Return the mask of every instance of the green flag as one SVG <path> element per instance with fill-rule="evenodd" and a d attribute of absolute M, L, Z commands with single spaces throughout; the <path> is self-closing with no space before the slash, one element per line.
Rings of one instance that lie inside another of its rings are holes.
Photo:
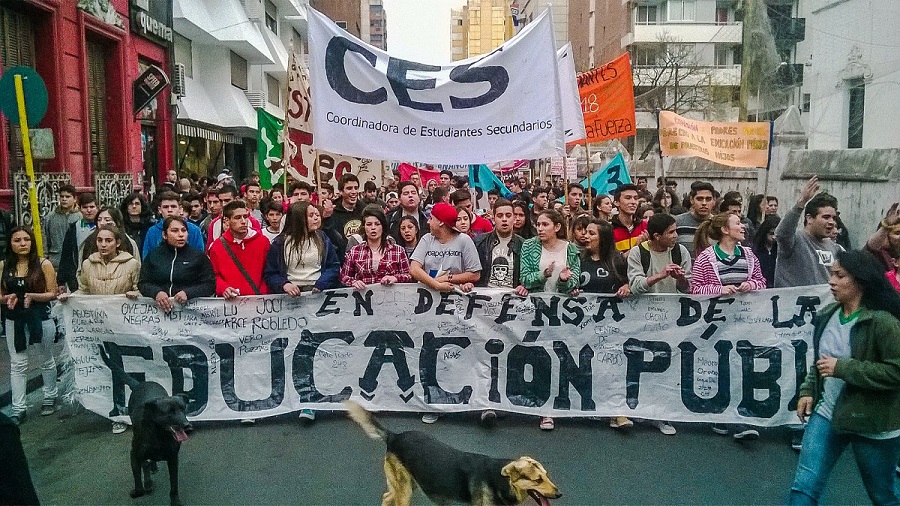
<path fill-rule="evenodd" d="M 266 112 L 262 109 L 258 109 L 258 128 L 257 137 L 258 169 L 262 189 L 269 190 L 275 185 L 283 183 L 285 172 L 283 165 L 283 147 L 281 139 L 281 133 L 283 129 L 283 122 L 276 117 Z"/>

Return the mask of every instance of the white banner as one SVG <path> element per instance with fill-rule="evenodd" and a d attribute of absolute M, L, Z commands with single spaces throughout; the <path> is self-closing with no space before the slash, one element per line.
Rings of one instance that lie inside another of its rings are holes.
<path fill-rule="evenodd" d="M 570 143 L 587 138 L 578 86 L 577 77 L 571 43 L 568 43 L 557 51 L 559 88 L 561 93 L 562 109 L 565 142 Z"/>
<path fill-rule="evenodd" d="M 190 417 L 198 421 L 270 416 L 308 408 L 342 410 L 341 400 L 351 398 L 374 410 L 458 412 L 491 409 L 546 416 L 628 416 L 676 421 L 742 423 L 764 426 L 794 423 L 795 391 L 812 361 L 810 317 L 831 298 L 827 285 L 759 291 L 732 297 L 657 295 L 624 299 L 588 293 L 576 298 L 544 295 L 521 298 L 496 290 L 479 290 L 476 295 L 439 294 L 411 284 L 357 291 L 346 289 L 292 298 L 284 296 L 243 297 L 234 302 L 221 299 L 196 299 L 166 315 L 149 298 L 131 302 L 122 296 L 74 296 L 64 305 L 68 344 L 75 362 L 77 397 L 87 409 L 121 421 L 127 398 L 123 378 L 112 374 L 97 352 L 102 343 L 112 360 L 132 376 L 157 381 L 171 391 L 188 393 Z"/>
<path fill-rule="evenodd" d="M 413 160 L 426 163 L 477 164 L 513 159 L 533 159 L 564 154 L 562 114 L 552 27 L 549 11 L 543 13 L 516 36 L 488 54 L 443 66 L 428 65 L 399 59 L 364 43 L 336 25 L 322 14 L 309 9 L 309 36 L 311 92 L 315 100 L 312 124 L 316 148 L 341 154 L 378 160 Z"/>

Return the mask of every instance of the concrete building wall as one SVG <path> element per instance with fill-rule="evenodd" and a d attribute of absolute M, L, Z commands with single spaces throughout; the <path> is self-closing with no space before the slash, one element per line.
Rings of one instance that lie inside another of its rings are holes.
<path fill-rule="evenodd" d="M 570 3 L 574 0 L 554 0 L 553 2 L 549 2 L 552 8 L 554 31 L 554 35 L 557 49 L 561 47 L 570 41 L 569 27 Z M 517 27 L 519 28 L 532 21 L 538 16 L 547 8 L 548 2 L 539 0 L 518 0 L 519 12 L 518 18 L 523 22 Z"/>
<path fill-rule="evenodd" d="M 310 5 L 327 16 L 331 19 L 338 23 L 346 23 L 346 30 L 350 33 L 357 37 L 361 37 L 362 33 L 361 6 L 361 0 L 310 0 Z"/>

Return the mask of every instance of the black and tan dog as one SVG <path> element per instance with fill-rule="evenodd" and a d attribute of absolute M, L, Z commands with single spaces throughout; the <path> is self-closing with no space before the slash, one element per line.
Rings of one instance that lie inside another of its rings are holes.
<path fill-rule="evenodd" d="M 363 407 L 353 401 L 345 401 L 350 416 L 371 438 L 385 440 L 387 447 L 384 466 L 388 490 L 382 497 L 382 506 L 409 506 L 414 488 L 417 484 L 429 499 L 438 504 L 459 503 L 488 506 L 522 504 L 529 496 L 542 506 L 550 505 L 549 499 L 561 497 L 558 488 L 549 478 L 547 472 L 541 464 L 533 458 L 525 456 L 514 459 L 498 459 L 479 454 L 460 451 L 437 441 L 422 432 L 412 431 L 393 433 L 386 429 Z"/>
<path fill-rule="evenodd" d="M 153 482 L 150 475 L 156 468 L 156 461 L 166 461 L 169 473 L 170 485 L 170 504 L 180 505 L 178 481 L 178 460 L 181 443 L 188 439 L 187 432 L 193 428 L 185 416 L 188 399 L 185 394 L 170 396 L 163 386 L 158 383 L 150 381 L 139 382 L 110 360 L 104 348 L 100 346 L 101 359 L 110 367 L 113 374 L 120 377 L 132 390 L 128 402 L 128 413 L 132 422 L 133 432 L 130 460 L 134 483 L 134 488 L 130 493 L 132 498 L 143 496 L 153 491 Z"/>

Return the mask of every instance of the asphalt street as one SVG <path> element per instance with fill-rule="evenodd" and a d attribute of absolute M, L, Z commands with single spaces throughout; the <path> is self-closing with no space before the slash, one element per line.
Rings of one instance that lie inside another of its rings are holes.
<path fill-rule="evenodd" d="M 783 504 L 798 456 L 786 443 L 786 433 L 780 429 L 765 430 L 761 439 L 748 445 L 712 433 L 706 426 L 681 424 L 677 435 L 666 437 L 650 426 L 638 425 L 626 434 L 612 430 L 604 422 L 592 420 L 558 420 L 556 431 L 540 432 L 535 418 L 507 416 L 492 431 L 480 427 L 473 415 L 455 415 L 426 426 L 414 414 L 384 414 L 379 417 L 393 431 L 421 430 L 455 447 L 500 457 L 533 456 L 542 462 L 564 495 L 554 505 L 638 504 Z M 240 504 L 377 505 L 385 488 L 382 467 L 384 444 L 370 439 L 341 413 L 323 413 L 311 427 L 288 415 L 264 420 L 249 428 L 234 422 L 200 423 L 181 451 L 181 495 L 185 504 Z M 132 486 L 128 459 L 131 431 L 118 435 L 111 434 L 109 421 L 81 409 L 67 409 L 48 417 L 40 417 L 34 407 L 22 429 L 23 442 L 39 497 L 46 504 L 168 504 L 168 480 L 165 465 L 160 466 L 153 495 L 133 500 L 127 495 Z M 860 504 L 869 502 L 849 451 L 838 464 L 823 502 L 827 504 Z M 429 504 L 426 498 L 417 491 L 413 504 Z M 33 407 L 39 404 L 39 391 L 28 396 Z"/>

